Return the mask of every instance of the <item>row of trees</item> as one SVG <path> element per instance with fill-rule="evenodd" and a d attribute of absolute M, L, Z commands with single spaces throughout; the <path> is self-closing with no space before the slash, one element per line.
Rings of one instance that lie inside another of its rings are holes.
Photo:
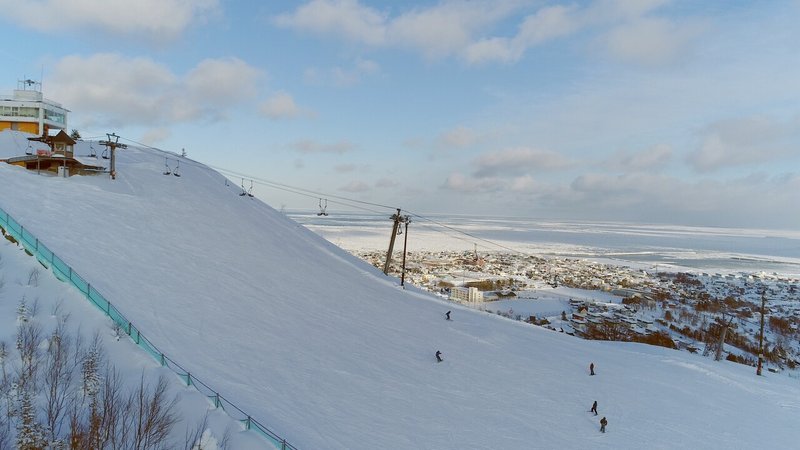
<path fill-rule="evenodd" d="M 17 332 L 14 344 L 0 343 L 0 429 L 0 448 L 6 448 L 13 441 L 15 448 L 26 450 L 51 449 L 152 449 L 168 447 L 166 442 L 179 418 L 175 413 L 175 401 L 167 398 L 167 381 L 161 376 L 155 386 L 148 386 L 142 373 L 138 385 L 131 389 L 125 389 L 121 375 L 107 360 L 98 335 L 86 343 L 79 333 L 73 335 L 67 331 L 68 315 L 58 315 L 56 328 L 50 333 L 46 333 L 34 318 L 38 307 L 35 302 L 30 308 L 23 297 L 17 310 Z"/>
<path fill-rule="evenodd" d="M 0 342 L 0 449 L 15 448 L 22 450 L 134 449 L 143 450 L 175 448 L 176 425 L 179 421 L 174 397 L 170 398 L 168 381 L 162 374 L 155 383 L 148 383 L 142 371 L 136 383 L 126 386 L 126 378 L 109 362 L 98 334 L 87 340 L 79 330 L 73 334 L 69 330 L 69 315 L 61 313 L 60 304 L 53 309 L 57 324 L 51 332 L 46 332 L 36 319 L 39 307 L 37 302 L 29 304 L 24 297 L 18 303 L 16 336 L 14 343 Z M 200 450 L 204 427 L 185 432 L 184 449 Z M 225 438 L 216 448 L 225 448 L 230 435 Z"/>

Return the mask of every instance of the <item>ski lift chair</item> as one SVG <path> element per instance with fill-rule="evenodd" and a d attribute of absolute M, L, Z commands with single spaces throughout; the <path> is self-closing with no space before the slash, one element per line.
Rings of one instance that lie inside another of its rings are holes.
<path fill-rule="evenodd" d="M 319 207 L 320 211 L 317 214 L 317 216 L 327 216 L 328 214 L 326 210 L 327 208 L 327 199 L 325 199 L 324 207 L 323 204 L 321 197 L 319 200 Z"/>

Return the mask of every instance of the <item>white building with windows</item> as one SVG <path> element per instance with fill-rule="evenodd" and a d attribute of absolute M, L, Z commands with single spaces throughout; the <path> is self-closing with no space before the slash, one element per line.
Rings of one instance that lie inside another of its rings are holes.
<path fill-rule="evenodd" d="M 68 110 L 58 103 L 43 97 L 41 90 L 41 83 L 31 80 L 23 80 L 18 82 L 18 88 L 10 95 L 0 95 L 0 131 L 8 129 L 29 133 L 39 136 L 43 135 L 46 129 L 66 130 Z"/>
<path fill-rule="evenodd" d="M 450 299 L 459 301 L 463 302 L 474 303 L 479 303 L 483 302 L 483 293 L 474 287 L 452 287 L 450 290 Z"/>

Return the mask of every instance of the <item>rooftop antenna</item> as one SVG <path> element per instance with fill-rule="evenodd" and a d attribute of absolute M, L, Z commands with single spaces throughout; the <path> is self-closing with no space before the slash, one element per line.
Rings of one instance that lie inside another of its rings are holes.
<path fill-rule="evenodd" d="M 29 88 L 33 88 L 34 91 L 41 92 L 41 83 L 29 78 L 25 78 L 22 80 L 18 80 L 18 90 L 29 90 Z"/>

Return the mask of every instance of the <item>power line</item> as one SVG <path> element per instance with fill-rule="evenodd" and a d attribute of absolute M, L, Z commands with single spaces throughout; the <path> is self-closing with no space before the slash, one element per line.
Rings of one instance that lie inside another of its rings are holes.
<path fill-rule="evenodd" d="M 422 215 L 398 208 L 394 206 L 354 199 L 342 196 L 320 192 L 273 181 L 225 168 L 208 164 L 204 164 L 190 160 L 184 160 L 197 167 L 206 167 L 214 169 L 221 173 L 237 177 L 243 177 L 263 186 L 311 198 L 324 198 L 333 203 L 378 214 L 384 214 L 384 212 L 371 209 L 358 205 L 364 205 L 393 210 L 400 209 L 412 216 L 428 222 L 457 234 L 469 237 L 472 241 L 463 238 L 429 226 L 427 228 L 466 242 L 470 242 L 479 241 L 494 247 L 522 255 L 527 255 L 518 250 L 478 236 Z M 177 154 L 127 138 L 121 137 L 125 140 L 145 148 L 165 153 Z"/>
<path fill-rule="evenodd" d="M 448 225 L 442 223 L 430 218 L 406 210 L 407 213 L 412 216 L 435 224 L 446 229 L 462 234 L 471 238 L 491 245 L 506 250 L 510 251 L 515 253 L 524 255 L 524 253 L 518 250 L 497 243 L 487 239 L 476 236 L 472 234 Z"/>

